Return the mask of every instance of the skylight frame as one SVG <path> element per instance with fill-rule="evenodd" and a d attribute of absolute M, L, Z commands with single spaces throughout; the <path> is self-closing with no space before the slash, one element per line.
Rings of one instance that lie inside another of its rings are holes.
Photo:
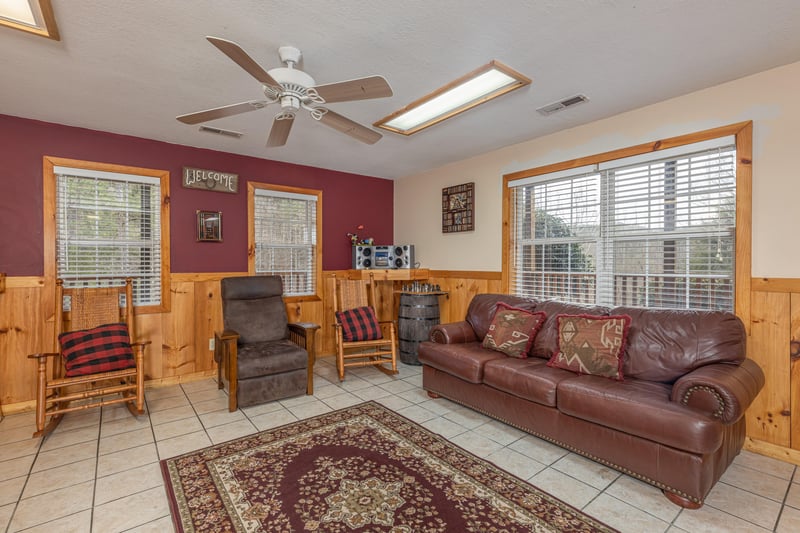
<path fill-rule="evenodd" d="M 428 128 L 445 120 L 515 90 L 531 84 L 532 80 L 519 72 L 496 60 L 492 61 L 451 82 L 381 119 L 375 122 L 372 126 L 396 133 L 408 136 Z M 440 96 L 463 86 L 493 71 L 500 73 L 511 79 L 509 83 L 479 95 L 464 103 L 444 108 L 438 113 L 430 118 L 419 121 L 406 128 L 390 124 L 399 118 L 420 108 Z"/>
<path fill-rule="evenodd" d="M 6 16 L 0 11 L 0 26 L 4 26 L 30 33 L 54 40 L 60 41 L 60 35 L 56 23 L 54 14 L 50 0 L 21 0 L 22 4 L 27 3 L 33 15 L 34 20 L 34 24 L 18 19 L 14 19 Z"/>

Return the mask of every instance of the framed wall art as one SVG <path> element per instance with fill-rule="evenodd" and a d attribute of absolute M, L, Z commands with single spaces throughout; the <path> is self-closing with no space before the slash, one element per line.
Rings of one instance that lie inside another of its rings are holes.
<path fill-rule="evenodd" d="M 474 182 L 443 188 L 442 193 L 442 232 L 447 233 L 469 231 L 474 231 Z"/>
<path fill-rule="evenodd" d="M 197 210 L 197 240 L 200 242 L 222 242 L 221 226 L 222 222 L 222 213 L 215 211 L 203 211 Z"/>

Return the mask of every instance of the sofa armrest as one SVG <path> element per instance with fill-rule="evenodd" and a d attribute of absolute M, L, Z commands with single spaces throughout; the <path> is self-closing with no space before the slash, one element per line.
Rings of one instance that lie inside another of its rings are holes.
<path fill-rule="evenodd" d="M 671 400 L 707 413 L 711 416 L 719 419 L 724 423 L 732 423 L 738 420 L 756 397 L 765 384 L 765 377 L 760 367 L 753 360 L 745 359 L 740 365 L 724 364 L 713 364 L 701 367 L 678 379 L 673 386 Z"/>
<path fill-rule="evenodd" d="M 430 340 L 436 343 L 443 344 L 457 344 L 479 341 L 471 325 L 466 321 L 461 321 L 452 323 L 435 325 L 430 329 Z"/>

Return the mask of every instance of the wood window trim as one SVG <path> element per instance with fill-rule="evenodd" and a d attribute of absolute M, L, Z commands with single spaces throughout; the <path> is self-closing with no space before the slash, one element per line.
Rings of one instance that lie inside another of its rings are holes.
<path fill-rule="evenodd" d="M 316 196 L 316 226 L 317 242 L 315 256 L 315 291 L 314 295 L 290 296 L 283 297 L 286 303 L 296 303 L 322 300 L 322 217 L 323 213 L 322 196 L 322 190 L 309 189 L 256 182 L 248 182 L 247 196 L 248 216 L 248 275 L 256 275 L 255 262 L 255 198 L 257 189 L 277 191 Z"/>
<path fill-rule="evenodd" d="M 55 290 L 56 268 L 56 175 L 53 169 L 57 166 L 154 177 L 160 179 L 161 204 L 160 208 L 161 224 L 161 270 L 160 274 L 161 294 L 161 304 L 157 306 L 139 306 L 134 308 L 135 314 L 139 315 L 170 312 L 170 266 L 169 189 L 170 171 L 53 157 L 43 156 L 43 205 L 44 223 L 43 227 L 44 247 L 44 283 L 43 298 L 48 299 L 43 304 L 45 309 L 52 310 L 55 303 L 51 301 Z"/>
<path fill-rule="evenodd" d="M 647 143 L 507 174 L 503 176 L 502 219 L 502 287 L 504 292 L 509 293 L 511 284 L 511 251 L 516 244 L 512 234 L 512 204 L 511 191 L 507 183 L 512 181 L 648 153 L 654 153 L 658 151 L 731 135 L 735 137 L 736 153 L 736 197 L 735 274 L 735 313 L 744 323 L 749 335 L 751 310 L 752 248 L 752 121 L 747 121 Z"/>

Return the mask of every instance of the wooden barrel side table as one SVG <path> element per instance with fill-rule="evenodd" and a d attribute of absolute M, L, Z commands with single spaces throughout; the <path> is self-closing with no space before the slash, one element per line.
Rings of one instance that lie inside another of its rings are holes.
<path fill-rule="evenodd" d="M 400 360 L 404 363 L 414 365 L 420 365 L 418 358 L 418 347 L 420 342 L 428 340 L 431 328 L 440 322 L 439 296 L 447 293 L 441 292 L 401 292 L 398 316 L 398 329 Z"/>

